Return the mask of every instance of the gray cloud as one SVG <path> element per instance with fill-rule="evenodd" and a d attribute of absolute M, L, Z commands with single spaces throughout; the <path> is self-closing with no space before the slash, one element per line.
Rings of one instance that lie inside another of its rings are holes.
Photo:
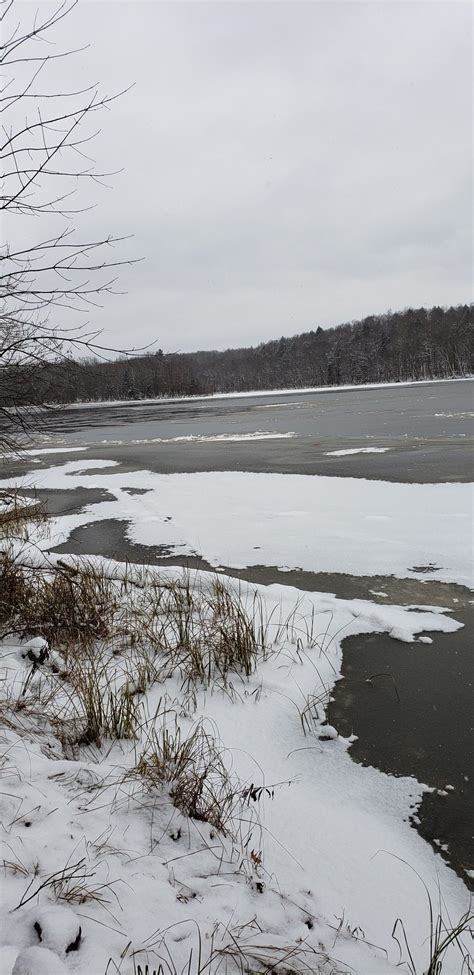
<path fill-rule="evenodd" d="M 126 295 L 110 299 L 93 317 L 110 340 L 126 346 L 156 340 L 166 350 L 242 345 L 409 305 L 459 302 L 470 299 L 471 5 L 457 2 L 332 3 L 209 3 L 101 2 L 82 3 L 56 34 L 75 44 L 90 40 L 93 47 L 68 65 L 68 84 L 88 77 L 101 80 L 109 91 L 135 80 L 135 88 L 115 104 L 95 147 L 98 165 L 126 167 L 113 181 L 114 190 L 95 193 L 99 207 L 78 220 L 85 233 L 135 233 L 133 250 L 146 260 L 121 275 Z M 58 79 L 64 82 L 64 67 L 57 67 Z"/>

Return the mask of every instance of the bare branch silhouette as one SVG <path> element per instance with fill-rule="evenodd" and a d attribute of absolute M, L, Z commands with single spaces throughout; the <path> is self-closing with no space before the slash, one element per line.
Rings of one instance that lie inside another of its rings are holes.
<path fill-rule="evenodd" d="M 2 86 L 0 93 L 0 159 L 3 167 L 0 188 L 0 209 L 27 236 L 27 244 L 0 245 L 0 417 L 8 431 L 0 434 L 0 443 L 10 444 L 39 423 L 42 384 L 55 363 L 68 362 L 75 355 L 109 356 L 120 351 L 97 341 L 101 333 L 80 320 L 79 325 L 69 324 L 65 313 L 77 312 L 81 320 L 86 310 L 100 306 L 104 296 L 117 293 L 116 269 L 135 262 L 110 253 L 130 238 L 109 235 L 85 241 L 77 236 L 74 217 L 95 205 L 94 201 L 78 201 L 76 207 L 69 202 L 88 181 L 97 185 L 122 170 L 100 171 L 84 149 L 100 134 L 100 126 L 89 124 L 130 89 L 103 94 L 97 84 L 80 85 L 64 91 L 49 90 L 46 82 L 50 62 L 79 55 L 85 47 L 57 49 L 55 28 L 72 14 L 79 0 L 62 0 L 52 12 L 42 16 L 39 10 L 33 15 L 17 0 L 0 0 Z M 45 215 L 53 215 L 65 225 L 56 233 L 33 238 L 31 231 Z M 143 350 L 130 351 L 130 355 L 142 354 Z M 26 220 L 37 218 L 31 227 Z"/>

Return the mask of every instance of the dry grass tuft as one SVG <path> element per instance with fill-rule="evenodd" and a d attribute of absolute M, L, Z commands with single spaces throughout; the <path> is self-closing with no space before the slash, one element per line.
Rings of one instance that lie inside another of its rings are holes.
<path fill-rule="evenodd" d="M 306 940 L 293 941 L 263 931 L 255 917 L 246 924 L 232 926 L 217 921 L 211 933 L 204 935 L 198 924 L 194 921 L 195 933 L 191 949 L 183 968 L 183 958 L 176 958 L 176 946 L 179 930 L 180 922 L 156 934 L 145 949 L 134 950 L 130 942 L 118 965 L 110 958 L 104 975 L 121 975 L 123 962 L 127 957 L 133 959 L 133 975 L 175 975 L 185 972 L 189 975 L 268 975 L 335 975 L 348 975 L 347 967 L 330 958 L 321 945 L 314 949 Z"/>
<path fill-rule="evenodd" d="M 20 900 L 12 911 L 16 911 L 37 898 L 40 893 L 46 890 L 53 894 L 56 900 L 69 903 L 82 904 L 93 902 L 106 906 L 114 899 L 118 904 L 118 898 L 114 888 L 118 881 L 110 881 L 102 883 L 95 880 L 97 874 L 97 870 L 89 870 L 84 857 L 74 863 L 67 862 L 64 867 L 50 874 L 42 874 L 38 864 L 34 863 L 29 870 L 19 860 L 11 861 L 4 860 L 1 865 L 5 871 L 27 878 L 31 878 Z"/>
<path fill-rule="evenodd" d="M 201 686 L 208 688 L 218 685 L 229 690 L 232 674 L 246 680 L 256 669 L 259 657 L 265 656 L 267 648 L 259 626 L 259 616 L 256 611 L 255 600 L 246 603 L 239 592 L 219 578 L 205 587 L 192 580 L 190 574 L 184 574 L 182 578 L 168 582 L 156 579 L 146 587 L 143 603 L 146 626 L 146 638 L 149 644 L 165 655 L 171 669 L 178 668 L 185 686 L 188 690 Z"/>
<path fill-rule="evenodd" d="M 36 497 L 29 498 L 22 495 L 15 488 L 0 491 L 0 541 L 13 539 L 27 541 L 30 537 L 32 531 L 37 532 L 39 528 L 45 526 L 47 522 L 47 516 L 43 505 Z"/>
<path fill-rule="evenodd" d="M 121 676 L 110 672 L 109 656 L 100 657 L 96 652 L 89 655 L 78 656 L 66 676 L 67 684 L 63 681 L 63 689 L 66 694 L 66 705 L 58 711 L 56 716 L 62 723 L 61 737 L 71 739 L 78 744 L 94 744 L 100 747 L 103 739 L 131 739 L 135 737 L 139 721 L 139 708 L 127 682 L 121 683 Z"/>
<path fill-rule="evenodd" d="M 86 562 L 78 568 L 59 562 L 50 575 L 34 572 L 33 577 L 34 581 L 32 597 L 24 624 L 24 632 L 44 637 L 52 648 L 76 641 L 82 647 L 86 644 L 90 645 L 97 640 L 103 640 L 113 633 L 114 614 L 117 607 L 117 594 L 112 582 L 104 573 L 91 564 Z"/>
<path fill-rule="evenodd" d="M 24 614 L 27 612 L 32 589 L 24 569 L 9 551 L 0 552 L 0 637 L 5 635 L 9 631 L 21 630 L 23 626 Z"/>
<path fill-rule="evenodd" d="M 198 721 L 187 736 L 183 738 L 175 711 L 161 713 L 159 728 L 155 725 L 150 731 L 147 744 L 136 765 L 127 773 L 126 778 L 138 781 L 150 791 L 161 790 L 167 786 L 174 805 L 184 814 L 196 820 L 208 823 L 224 834 L 232 833 L 232 824 L 237 808 L 241 805 L 242 785 L 233 782 L 224 761 L 223 750 L 214 736 L 202 720 Z"/>
<path fill-rule="evenodd" d="M 470 906 L 457 922 L 453 923 L 444 908 L 442 895 L 439 887 L 439 911 L 435 910 L 430 892 L 423 878 L 411 864 L 395 854 L 390 855 L 409 868 L 415 875 L 424 889 L 429 915 L 429 934 L 426 939 L 429 949 L 429 963 L 422 975 L 441 975 L 444 969 L 444 963 L 448 949 L 457 948 L 460 975 L 473 975 L 474 970 L 472 953 L 464 937 L 466 935 L 472 945 L 474 914 Z M 419 975 L 419 970 L 415 964 L 402 917 L 397 917 L 393 926 L 392 937 L 399 947 L 399 966 L 404 965 L 411 975 Z"/>
<path fill-rule="evenodd" d="M 62 563 L 46 568 L 22 563 L 21 556 L 16 556 L 8 549 L 0 553 L 0 623 L 4 636 L 9 632 L 15 632 L 21 637 L 41 636 L 47 640 L 50 647 L 60 647 L 64 643 L 76 641 L 82 645 L 86 643 L 90 646 L 95 640 L 103 639 L 112 633 L 114 614 L 117 608 L 117 593 L 112 581 L 102 572 L 89 563 L 82 563 L 78 568 Z"/>

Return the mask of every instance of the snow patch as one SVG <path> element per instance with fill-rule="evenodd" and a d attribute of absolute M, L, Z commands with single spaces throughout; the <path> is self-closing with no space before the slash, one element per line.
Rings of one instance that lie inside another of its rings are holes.
<path fill-rule="evenodd" d="M 16 452 L 10 452 L 3 454 L 3 457 L 20 459 L 25 456 L 35 456 L 45 454 L 52 454 L 75 453 L 80 451 L 84 451 L 88 449 L 86 446 L 80 446 L 76 447 L 55 447 L 41 448 L 27 449 Z"/>
<path fill-rule="evenodd" d="M 235 434 L 195 435 L 186 435 L 169 438 L 155 438 L 148 440 L 134 440 L 128 441 L 135 444 L 150 443 L 162 443 L 195 442 L 199 443 L 210 442 L 243 442 L 255 440 L 264 440 L 287 439 L 298 435 L 294 432 L 263 432 L 258 431 L 249 433 Z"/>
<path fill-rule="evenodd" d="M 454 412 L 448 413 L 444 412 L 440 413 L 435 413 L 434 416 L 437 417 L 455 418 L 462 417 L 466 417 L 470 418 L 474 417 L 474 412 L 465 411 L 463 412 Z"/>
<path fill-rule="evenodd" d="M 342 456 L 359 454 L 374 453 L 383 453 L 393 448 L 387 447 L 359 447 L 361 448 L 340 449 L 326 452 L 326 456 Z"/>

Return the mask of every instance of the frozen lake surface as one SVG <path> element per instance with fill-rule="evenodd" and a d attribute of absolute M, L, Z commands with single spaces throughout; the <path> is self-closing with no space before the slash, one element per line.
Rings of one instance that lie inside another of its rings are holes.
<path fill-rule="evenodd" d="M 474 380 L 303 393 L 299 391 L 195 400 L 76 406 L 48 414 L 40 447 L 58 448 L 87 446 L 87 456 L 117 460 L 125 469 L 167 472 L 227 470 L 338 475 L 410 482 L 465 481 L 473 480 L 473 454 L 467 447 L 474 428 Z M 43 455 L 41 463 L 58 463 L 65 458 Z"/>

